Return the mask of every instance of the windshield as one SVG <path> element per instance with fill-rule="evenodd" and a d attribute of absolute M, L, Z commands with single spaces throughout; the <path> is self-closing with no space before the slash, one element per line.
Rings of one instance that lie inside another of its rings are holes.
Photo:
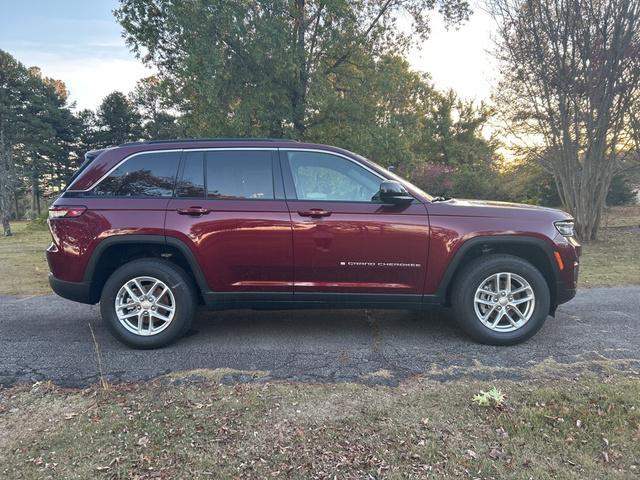
<path fill-rule="evenodd" d="M 430 202 L 434 201 L 435 197 L 425 192 L 420 188 L 403 178 L 376 163 L 377 168 L 381 170 L 384 174 L 386 176 L 391 179 L 396 180 L 415 192 L 422 195 L 427 198 Z M 373 162 L 367 159 L 366 158 L 356 154 L 354 154 L 358 159 Z"/>

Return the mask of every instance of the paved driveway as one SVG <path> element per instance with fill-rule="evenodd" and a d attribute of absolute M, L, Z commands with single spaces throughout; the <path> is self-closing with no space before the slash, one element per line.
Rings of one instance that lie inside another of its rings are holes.
<path fill-rule="evenodd" d="M 640 287 L 605 289 L 583 289 L 573 301 L 560 307 L 555 318 L 550 317 L 541 331 L 527 343 L 512 347 L 492 347 L 472 343 L 451 321 L 446 310 L 417 313 L 401 311 L 339 311 L 331 310 L 260 312 L 244 311 L 200 313 L 190 335 L 165 349 L 152 351 L 133 351 L 114 340 L 102 325 L 97 307 L 78 304 L 53 296 L 22 298 L 0 297 L 0 384 L 4 386 L 49 379 L 64 386 L 82 386 L 97 381 L 98 368 L 89 325 L 93 328 L 101 353 L 104 373 L 111 382 L 148 379 L 168 372 L 204 368 L 224 368 L 267 371 L 270 378 L 315 382 L 356 381 L 393 382 L 412 374 L 422 374 L 441 379 L 465 375 L 477 377 L 498 376 L 516 377 L 526 375 L 535 366 L 559 363 L 576 364 L 585 360 L 626 359 L 628 368 L 640 366 Z"/>

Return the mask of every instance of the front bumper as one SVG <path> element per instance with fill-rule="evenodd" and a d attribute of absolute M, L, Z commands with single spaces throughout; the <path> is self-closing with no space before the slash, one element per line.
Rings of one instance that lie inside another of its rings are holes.
<path fill-rule="evenodd" d="M 577 290 L 576 288 L 566 288 L 564 283 L 559 283 L 557 289 L 557 293 L 556 304 L 559 305 L 568 302 L 576 296 Z"/>
<path fill-rule="evenodd" d="M 92 298 L 91 291 L 91 284 L 88 282 L 71 282 L 58 279 L 50 272 L 48 277 L 49 283 L 52 289 L 57 295 L 70 300 L 82 303 L 91 304 L 95 304 L 96 300 Z"/>
<path fill-rule="evenodd" d="M 574 298 L 576 294 L 578 285 L 579 265 L 579 261 L 582 251 L 581 245 L 572 237 L 563 237 L 559 235 L 555 238 L 555 251 L 559 253 L 562 260 L 562 268 L 556 270 L 557 277 L 555 301 L 553 311 L 559 305 L 567 302 Z"/>

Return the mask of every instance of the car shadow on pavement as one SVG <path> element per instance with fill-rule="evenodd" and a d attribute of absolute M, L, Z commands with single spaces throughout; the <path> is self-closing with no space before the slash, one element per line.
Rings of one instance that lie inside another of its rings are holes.
<path fill-rule="evenodd" d="M 389 310 L 319 310 L 256 311 L 248 310 L 220 311 L 200 311 L 195 319 L 188 337 L 200 342 L 217 338 L 237 339 L 241 338 L 255 342 L 276 342 L 282 344 L 289 343 L 291 348 L 310 341 L 321 341 L 336 345 L 347 342 L 368 343 L 382 336 L 398 339 L 406 338 L 425 338 L 459 339 L 464 336 L 447 309 L 437 309 L 421 311 Z"/>

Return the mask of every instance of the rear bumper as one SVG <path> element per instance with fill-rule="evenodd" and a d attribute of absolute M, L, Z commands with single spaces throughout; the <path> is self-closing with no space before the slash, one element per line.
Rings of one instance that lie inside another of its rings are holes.
<path fill-rule="evenodd" d="M 568 302 L 576 296 L 577 290 L 576 288 L 566 288 L 563 283 L 558 285 L 556 302 L 558 306 L 559 305 Z"/>
<path fill-rule="evenodd" d="M 48 277 L 49 283 L 53 291 L 58 295 L 64 298 L 81 303 L 94 304 L 97 302 L 92 298 L 91 291 L 91 284 L 88 282 L 71 282 L 58 279 L 50 272 Z"/>

